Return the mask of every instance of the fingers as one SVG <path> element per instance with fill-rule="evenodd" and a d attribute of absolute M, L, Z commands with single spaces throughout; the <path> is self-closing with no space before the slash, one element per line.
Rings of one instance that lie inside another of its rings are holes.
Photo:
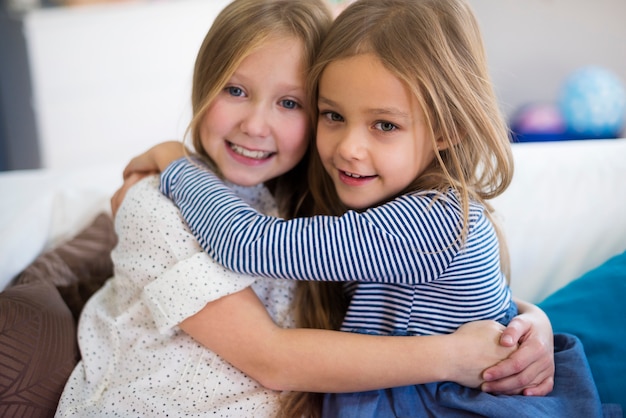
<path fill-rule="evenodd" d="M 504 346 L 509 347 L 519 343 L 523 336 L 529 332 L 531 328 L 530 324 L 526 321 L 519 317 L 514 317 L 510 322 L 503 332 L 500 338 L 500 344 Z"/>
<path fill-rule="evenodd" d="M 511 377 L 498 381 L 485 383 L 480 387 L 485 392 L 509 395 L 540 396 L 546 396 L 554 389 L 554 380 L 552 374 L 539 383 L 525 387 L 521 385 L 523 380 L 516 377 Z"/>
<path fill-rule="evenodd" d="M 542 344 L 540 339 L 529 338 L 529 342 L 524 343 L 519 349 L 506 359 L 496 365 L 485 370 L 483 376 L 486 382 L 482 387 L 484 391 L 507 394 L 531 394 L 537 396 L 542 396 L 550 392 L 553 388 L 554 364 L 552 349 Z"/>
<path fill-rule="evenodd" d="M 553 375 L 551 375 L 537 386 L 531 387 L 524 390 L 523 394 L 527 396 L 545 396 L 549 394 L 553 390 L 554 386 L 554 380 Z"/>
<path fill-rule="evenodd" d="M 133 173 L 158 173 L 164 170 L 171 162 L 187 155 L 187 151 L 183 143 L 179 141 L 165 141 L 154 146 L 145 152 L 133 158 L 124 169 L 124 179 L 128 178 Z"/>
<path fill-rule="evenodd" d="M 136 171 L 133 167 L 134 167 L 134 162 L 135 158 L 133 158 L 125 167 L 123 173 L 123 179 L 126 180 L 132 173 Z"/>
<path fill-rule="evenodd" d="M 113 195 L 110 200 L 111 209 L 113 218 L 114 218 L 125 197 L 127 191 L 135 184 L 143 178 L 149 175 L 155 173 L 141 172 L 131 172 L 125 179 L 123 184 Z"/>

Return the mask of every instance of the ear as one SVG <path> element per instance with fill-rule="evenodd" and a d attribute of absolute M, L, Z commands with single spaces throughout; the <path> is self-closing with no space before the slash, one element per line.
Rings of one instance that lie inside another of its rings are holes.
<path fill-rule="evenodd" d="M 444 135 L 438 135 L 435 141 L 437 150 L 442 151 L 446 150 L 459 144 L 465 137 L 465 131 L 459 130 L 457 135 L 451 134 L 453 135 L 447 135 L 445 138 Z"/>
<path fill-rule="evenodd" d="M 443 151 L 447 149 L 448 149 L 451 144 L 449 142 L 451 141 L 446 141 L 443 137 L 438 137 L 435 141 L 436 143 L 436 147 L 437 151 Z"/>

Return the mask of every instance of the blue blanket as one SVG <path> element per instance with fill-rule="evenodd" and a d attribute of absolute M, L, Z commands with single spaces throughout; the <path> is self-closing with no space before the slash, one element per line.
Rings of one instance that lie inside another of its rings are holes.
<path fill-rule="evenodd" d="M 582 341 L 589 365 L 601 399 L 603 403 L 621 404 L 622 410 L 626 412 L 626 251 L 610 259 L 553 294 L 538 305 L 549 315 L 555 333 L 570 333 L 575 335 Z"/>

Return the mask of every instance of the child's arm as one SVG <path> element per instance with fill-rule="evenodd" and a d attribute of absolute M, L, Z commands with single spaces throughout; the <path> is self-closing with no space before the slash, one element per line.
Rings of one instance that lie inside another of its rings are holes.
<path fill-rule="evenodd" d="M 525 393 L 539 395 L 550 393 L 552 386 L 552 379 L 554 371 L 554 365 L 552 353 L 552 331 L 549 322 L 541 310 L 531 305 L 518 302 L 522 315 L 514 320 L 503 335 L 511 335 L 515 345 L 519 340 L 522 349 L 518 351 L 509 359 L 490 369 L 492 380 L 487 388 L 491 391 L 510 393 L 519 392 L 520 388 L 527 388 Z M 180 143 L 167 143 L 156 146 L 145 154 L 160 154 L 150 158 L 161 160 L 161 168 L 168 163 L 167 156 L 172 159 L 180 155 Z M 532 388 L 532 382 L 543 382 Z M 519 328 L 521 323 L 523 329 Z M 505 344 L 510 346 L 511 342 Z"/>
<path fill-rule="evenodd" d="M 498 343 L 503 327 L 492 321 L 479 321 L 461 327 L 457 332 L 447 335 L 416 337 L 373 336 L 334 331 L 310 329 L 283 329 L 275 325 L 252 290 L 249 288 L 208 303 L 204 309 L 181 323 L 180 327 L 198 341 L 270 389 L 321 392 L 350 392 L 437 381 L 454 381 L 466 386 L 477 387 L 481 382 L 480 373 L 487 367 L 506 357 L 514 349 L 501 347 Z"/>
<path fill-rule="evenodd" d="M 110 200 L 112 215 L 115 216 L 121 204 L 128 189 L 140 180 L 145 177 L 152 174 L 157 174 L 164 170 L 171 162 L 189 153 L 181 142 L 177 141 L 168 141 L 156 145 L 145 152 L 133 158 L 127 165 L 124 170 L 123 175 L 124 183 L 114 194 Z"/>
<path fill-rule="evenodd" d="M 213 173 L 186 159 L 178 159 L 161 174 L 161 190 L 174 201 L 199 243 L 211 257 L 228 268 L 243 274 L 299 280 L 359 281 L 372 280 L 394 283 L 414 284 L 427 282 L 439 277 L 459 252 L 459 228 L 461 221 L 461 209 L 454 197 L 437 199 L 434 195 L 404 196 L 362 213 L 350 211 L 339 217 L 323 216 L 285 220 L 263 215 L 245 203 Z M 498 246 L 494 233 L 482 240 L 484 247 L 475 270 L 484 269 Z M 482 229 L 488 225 L 482 221 L 484 214 L 475 212 L 476 217 Z"/>
<path fill-rule="evenodd" d="M 124 170 L 123 175 L 124 180 L 134 173 L 157 174 L 161 172 L 172 162 L 182 157 L 190 154 L 181 141 L 165 141 L 154 146 L 147 151 L 133 158 L 127 165 Z"/>

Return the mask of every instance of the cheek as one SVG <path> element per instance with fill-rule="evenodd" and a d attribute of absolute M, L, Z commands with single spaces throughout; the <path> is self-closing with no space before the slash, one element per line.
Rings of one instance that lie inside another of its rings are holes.
<path fill-rule="evenodd" d="M 332 140 L 329 134 L 323 125 L 318 125 L 316 136 L 316 147 L 321 160 L 324 161 L 331 157 L 332 153 Z"/>
<path fill-rule="evenodd" d="M 220 130 L 224 126 L 228 124 L 230 119 L 231 112 L 228 111 L 228 107 L 223 105 L 219 99 L 216 99 L 214 103 L 208 108 L 204 116 L 202 121 L 203 127 L 203 131 L 209 131 Z"/>
<path fill-rule="evenodd" d="M 223 140 L 231 128 L 232 122 L 232 114 L 228 111 L 227 106 L 222 105 L 218 99 L 208 108 L 202 119 L 199 132 L 201 144 L 210 157 L 214 159 L 216 158 L 217 147 L 222 144 Z"/>
<path fill-rule="evenodd" d="M 285 148 L 282 150 L 288 152 L 292 157 L 294 159 L 300 160 L 303 156 L 308 146 L 309 130 L 309 125 L 306 116 L 291 121 L 285 125 L 282 133 L 284 139 L 283 143 Z"/>

